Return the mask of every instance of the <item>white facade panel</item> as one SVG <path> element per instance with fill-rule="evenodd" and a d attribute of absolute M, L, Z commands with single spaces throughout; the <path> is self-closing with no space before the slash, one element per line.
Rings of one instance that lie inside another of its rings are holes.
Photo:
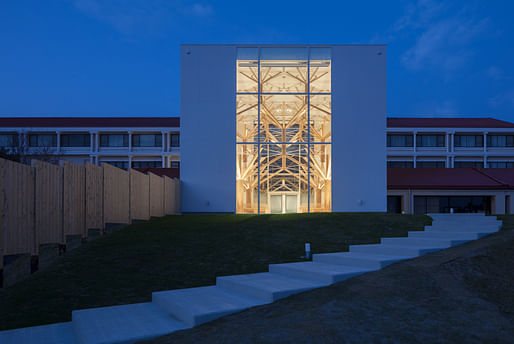
<path fill-rule="evenodd" d="M 332 211 L 386 211 L 386 111 L 386 46 L 333 46 L 332 51 L 332 168 Z"/>
<path fill-rule="evenodd" d="M 181 169 L 182 191 L 182 212 L 235 212 L 236 181 L 235 166 L 235 126 L 236 46 L 206 46 L 185 45 L 181 46 Z"/>

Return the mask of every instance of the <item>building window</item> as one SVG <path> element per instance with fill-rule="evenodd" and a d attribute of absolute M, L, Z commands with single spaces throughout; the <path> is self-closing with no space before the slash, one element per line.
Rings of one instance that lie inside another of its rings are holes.
<path fill-rule="evenodd" d="M 454 143 L 455 147 L 483 147 L 483 135 L 455 135 L 454 138 Z"/>
<path fill-rule="evenodd" d="M 331 211 L 331 49 L 318 47 L 303 48 L 285 47 L 264 47 L 260 48 L 238 48 L 236 64 L 237 75 L 236 96 L 236 213 L 280 213 L 327 212 Z"/>
<path fill-rule="evenodd" d="M 390 168 L 413 168 L 413 162 L 411 161 L 388 161 L 387 163 L 387 167 Z"/>
<path fill-rule="evenodd" d="M 387 212 L 390 213 L 402 213 L 402 196 L 387 196 Z"/>
<path fill-rule="evenodd" d="M 57 135 L 55 134 L 29 134 L 29 146 L 32 147 L 56 147 L 57 145 Z"/>
<path fill-rule="evenodd" d="M 171 168 L 180 168 L 180 162 L 178 161 L 172 161 L 171 164 Z"/>
<path fill-rule="evenodd" d="M 444 147 L 445 145 L 445 135 L 443 134 L 418 134 L 416 137 L 416 143 L 417 147 Z"/>
<path fill-rule="evenodd" d="M 484 212 L 487 214 L 491 214 L 491 197 L 487 196 L 414 196 L 414 214 L 441 213 L 450 213 L 451 209 L 456 213 L 469 213 Z"/>
<path fill-rule="evenodd" d="M 162 134 L 134 134 L 132 137 L 132 146 L 135 147 L 161 147 L 162 145 Z"/>
<path fill-rule="evenodd" d="M 128 161 L 104 161 L 101 163 L 106 164 L 108 164 L 118 168 L 124 169 L 128 169 Z"/>
<path fill-rule="evenodd" d="M 18 146 L 18 134 L 0 134 L 0 147 L 9 147 L 9 148 Z"/>
<path fill-rule="evenodd" d="M 454 167 L 457 168 L 483 168 L 484 166 L 484 165 L 483 161 L 455 161 L 454 163 Z"/>
<path fill-rule="evenodd" d="M 494 135 L 488 135 L 487 138 L 487 145 L 490 147 L 514 147 L 514 135 L 496 135 L 492 134 Z"/>
<path fill-rule="evenodd" d="M 180 135 L 178 134 L 171 134 L 171 147 L 180 147 Z"/>
<path fill-rule="evenodd" d="M 100 146 L 103 147 L 128 147 L 128 134 L 101 134 L 100 137 Z"/>
<path fill-rule="evenodd" d="M 61 137 L 61 146 L 64 147 L 90 147 L 90 143 L 91 143 L 89 134 L 62 134 Z"/>
<path fill-rule="evenodd" d="M 387 147 L 413 147 L 413 135 L 411 134 L 387 134 Z"/>
<path fill-rule="evenodd" d="M 494 161 L 492 162 L 488 162 L 488 167 L 491 168 L 514 168 L 514 162 L 510 161 Z"/>
<path fill-rule="evenodd" d="M 445 168 L 445 162 L 443 161 L 419 161 L 416 163 L 416 167 L 419 168 Z"/>
<path fill-rule="evenodd" d="M 132 164 L 132 168 L 161 168 L 162 166 L 162 161 L 133 161 Z"/>

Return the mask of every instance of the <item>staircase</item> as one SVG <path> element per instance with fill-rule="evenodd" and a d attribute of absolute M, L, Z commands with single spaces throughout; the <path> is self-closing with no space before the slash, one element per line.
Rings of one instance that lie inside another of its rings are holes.
<path fill-rule="evenodd" d="M 312 261 L 305 262 L 269 265 L 269 272 L 234 276 L 218 277 L 214 286 L 157 292 L 152 294 L 152 302 L 72 311 L 72 322 L 25 328 L 0 332 L 0 343 L 49 343 L 130 343 L 163 335 L 202 324 L 226 315 L 259 305 L 267 304 L 294 294 L 329 285 L 371 271 L 378 270 L 390 264 L 461 244 L 498 231 L 503 224 L 494 217 L 477 214 L 429 214 L 433 219 L 432 226 L 427 226 L 424 231 L 409 232 L 408 237 L 396 238 L 382 238 L 380 244 L 350 246 L 349 252 L 314 254 Z"/>

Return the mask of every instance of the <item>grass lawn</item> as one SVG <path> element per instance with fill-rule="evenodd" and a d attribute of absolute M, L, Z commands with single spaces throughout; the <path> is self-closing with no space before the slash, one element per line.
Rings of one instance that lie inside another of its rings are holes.
<path fill-rule="evenodd" d="M 405 236 L 409 230 L 419 230 L 431 222 L 430 218 L 423 216 L 374 213 L 341 214 L 337 213 L 317 214 L 263 215 L 196 215 L 170 216 L 132 225 L 89 243 L 65 255 L 54 265 L 9 288 L 0 291 L 0 330 L 58 322 L 71 321 L 71 310 L 149 301 L 153 291 L 195 287 L 215 284 L 215 276 L 262 272 L 267 271 L 268 264 L 299 261 L 304 252 L 304 243 L 310 242 L 312 253 L 344 251 L 352 244 L 375 243 L 382 237 Z"/>

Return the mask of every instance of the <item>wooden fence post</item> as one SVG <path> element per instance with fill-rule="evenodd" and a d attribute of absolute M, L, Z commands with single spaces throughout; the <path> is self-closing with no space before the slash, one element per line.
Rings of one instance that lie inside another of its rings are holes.
<path fill-rule="evenodd" d="M 104 223 L 128 224 L 130 221 L 129 217 L 130 207 L 130 195 L 129 191 L 130 187 L 130 183 L 129 172 L 104 163 L 103 165 L 104 179 L 103 187 L 104 189 Z"/>
<path fill-rule="evenodd" d="M 95 229 L 101 231 L 104 229 L 103 212 L 103 168 L 87 162 L 85 164 L 86 212 L 86 230 Z"/>
<path fill-rule="evenodd" d="M 63 225 L 63 168 L 61 167 L 37 160 L 32 160 L 32 166 L 34 167 L 36 175 L 35 196 L 36 200 L 35 219 L 36 234 L 38 245 L 54 243 L 65 244 Z"/>
<path fill-rule="evenodd" d="M 150 177 L 145 174 L 132 169 L 130 171 L 130 208 L 131 220 L 148 220 L 150 217 L 149 192 L 150 192 Z"/>
<path fill-rule="evenodd" d="M 163 186 L 164 179 L 152 173 L 148 173 L 150 180 L 150 197 L 149 201 L 150 205 L 150 216 L 155 217 L 159 217 L 164 216 L 164 204 L 163 200 L 164 188 L 164 184 Z"/>

